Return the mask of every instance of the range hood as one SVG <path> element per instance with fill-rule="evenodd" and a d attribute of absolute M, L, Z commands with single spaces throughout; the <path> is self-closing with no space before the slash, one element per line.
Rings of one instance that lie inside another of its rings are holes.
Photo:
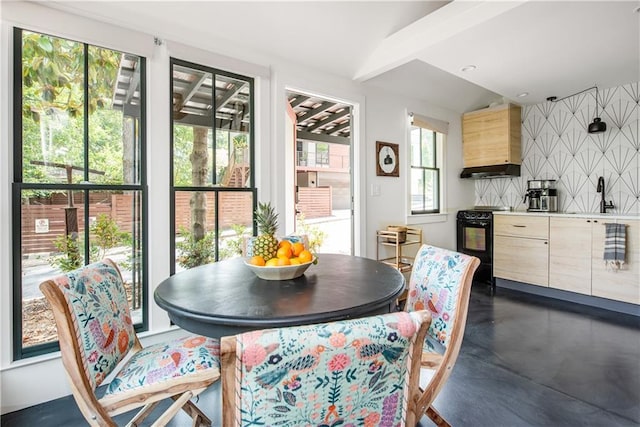
<path fill-rule="evenodd" d="M 484 166 L 476 167 L 464 168 L 460 174 L 460 178 L 468 178 L 477 179 L 481 178 L 504 177 L 520 176 L 520 165 L 512 164 L 501 164 L 499 165 Z"/>

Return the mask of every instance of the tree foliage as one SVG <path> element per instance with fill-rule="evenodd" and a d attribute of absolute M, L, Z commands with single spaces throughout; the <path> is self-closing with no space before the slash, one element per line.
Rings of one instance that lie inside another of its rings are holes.
<path fill-rule="evenodd" d="M 43 161 L 83 167 L 85 154 L 89 156 L 89 168 L 101 171 L 104 175 L 90 175 L 91 182 L 115 184 L 123 183 L 122 158 L 122 112 L 112 109 L 112 102 L 121 56 L 120 52 L 89 45 L 86 54 L 84 44 L 52 36 L 24 31 L 22 41 L 23 182 L 49 183 L 54 182 L 66 182 L 66 174 L 64 169 L 33 164 L 32 161 Z M 86 104 L 89 114 L 89 153 L 84 153 L 84 114 Z M 84 180 L 83 174 L 74 171 L 73 182 Z M 86 83 L 85 78 L 85 56 L 88 62 Z M 88 98 L 84 93 L 85 82 L 88 87 Z"/>

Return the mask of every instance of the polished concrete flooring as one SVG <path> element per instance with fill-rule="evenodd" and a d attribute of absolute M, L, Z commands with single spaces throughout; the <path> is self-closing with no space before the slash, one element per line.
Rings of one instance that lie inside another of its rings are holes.
<path fill-rule="evenodd" d="M 451 377 L 435 402 L 435 407 L 455 426 L 640 426 L 640 318 L 498 288 L 496 296 L 490 297 L 483 286 L 474 284 L 463 346 Z M 66 397 L 27 409 L 3 415 L 0 423 L 3 427 L 22 426 L 86 426 L 85 422 L 71 397 Z M 198 405 L 219 425 L 219 389 L 217 385 L 201 395 Z M 184 426 L 191 425 L 182 413 L 169 425 Z M 426 418 L 419 424 L 424 427 L 434 425 Z M 122 416 L 116 420 L 124 426 L 128 417 Z"/>

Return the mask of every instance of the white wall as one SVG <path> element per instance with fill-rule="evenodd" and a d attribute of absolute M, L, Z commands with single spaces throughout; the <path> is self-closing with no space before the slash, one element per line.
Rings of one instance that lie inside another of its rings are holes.
<path fill-rule="evenodd" d="M 459 178 L 462 164 L 461 118 L 460 114 L 430 105 L 424 101 L 389 95 L 382 92 L 370 91 L 367 97 L 367 136 L 365 141 L 367 165 L 367 211 L 369 215 L 367 223 L 368 243 L 367 252 L 371 257 L 375 256 L 375 230 L 386 229 L 387 225 L 408 223 L 423 229 L 423 242 L 455 250 L 455 217 L 457 210 L 473 206 L 473 183 Z M 444 208 L 441 215 L 406 217 L 409 210 L 407 188 L 409 167 L 408 112 L 411 112 L 441 120 L 449 123 L 449 131 L 445 144 L 444 161 L 445 165 L 443 175 L 445 187 L 443 196 Z M 375 144 L 377 140 L 399 144 L 400 177 L 376 177 Z M 371 185 L 380 186 L 380 196 L 371 196 Z"/>
<path fill-rule="evenodd" d="M 157 284 L 168 275 L 169 219 L 169 106 L 166 101 L 169 90 L 169 56 L 228 70 L 256 78 L 257 111 L 256 174 L 260 199 L 273 201 L 280 212 L 291 202 L 292 173 L 277 173 L 292 164 L 293 149 L 286 148 L 285 121 L 286 89 L 312 93 L 348 102 L 354 105 L 354 159 L 353 177 L 356 183 L 356 215 L 355 246 L 356 254 L 375 257 L 375 230 L 387 225 L 407 222 L 407 112 L 411 111 L 450 122 L 450 129 L 445 156 L 446 166 L 445 213 L 434 219 L 439 222 L 422 224 L 423 220 L 415 220 L 424 231 L 426 242 L 455 249 L 455 210 L 473 205 L 473 183 L 457 178 L 462 167 L 460 122 L 458 114 L 432 106 L 423 101 L 390 95 L 344 79 L 276 60 L 270 61 L 246 51 L 240 53 L 243 61 L 203 49 L 202 40 L 173 42 L 166 39 L 162 46 L 154 46 L 152 35 L 125 30 L 31 4 L 2 2 L 0 6 L 2 15 L 0 86 L 1 99 L 0 138 L 5 142 L 0 147 L 0 264 L 0 394 L 2 414 L 69 394 L 58 353 L 12 363 L 11 334 L 11 186 L 11 110 L 11 27 L 16 24 L 21 27 L 144 55 L 148 62 L 148 140 L 149 224 L 150 295 Z M 400 143 L 401 170 L 399 179 L 375 177 L 375 140 Z M 144 344 L 159 340 L 170 328 L 167 314 L 155 305 L 151 297 L 150 331 L 142 336 Z M 373 183 L 381 185 L 381 195 L 373 198 L 368 190 Z M 293 218 L 284 218 L 285 233 L 293 227 Z"/>

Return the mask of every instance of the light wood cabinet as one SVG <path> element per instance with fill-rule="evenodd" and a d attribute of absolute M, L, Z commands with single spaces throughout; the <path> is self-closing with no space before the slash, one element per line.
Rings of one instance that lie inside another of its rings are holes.
<path fill-rule="evenodd" d="M 463 159 L 464 167 L 472 167 L 502 164 L 521 164 L 521 107 L 514 104 L 505 104 L 498 106 L 484 109 L 464 114 L 462 121 L 463 143 Z"/>
<path fill-rule="evenodd" d="M 548 237 L 549 229 L 549 218 L 545 216 L 525 215 L 494 215 L 494 235 L 493 272 L 495 277 L 548 287 L 549 255 Z"/>
<path fill-rule="evenodd" d="M 640 304 L 640 220 L 625 220 L 619 219 L 615 221 L 608 220 L 608 222 L 626 223 L 626 262 L 622 269 L 616 270 L 606 267 L 603 260 L 605 229 L 603 220 L 593 225 L 592 234 L 592 254 L 591 258 L 592 264 L 592 295 L 635 304 Z"/>
<path fill-rule="evenodd" d="M 600 226 L 596 219 L 551 217 L 549 225 L 549 287 L 583 294 L 591 296 L 591 278 L 592 228 L 594 224 Z"/>

